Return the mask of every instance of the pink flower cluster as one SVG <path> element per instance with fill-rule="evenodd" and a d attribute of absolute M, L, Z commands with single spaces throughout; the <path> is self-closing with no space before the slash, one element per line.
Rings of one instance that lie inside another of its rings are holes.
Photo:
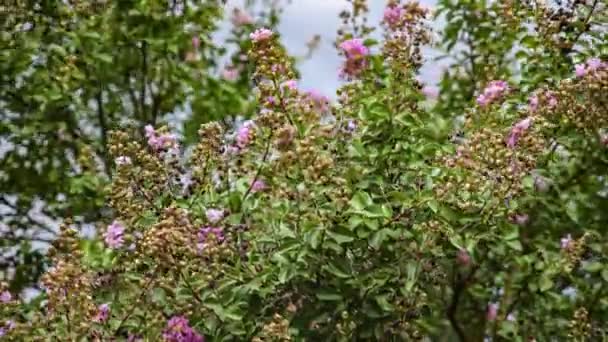
<path fill-rule="evenodd" d="M 367 66 L 367 60 L 366 58 L 369 54 L 369 49 L 363 44 L 363 40 L 358 38 L 343 41 L 340 45 L 340 49 L 344 52 L 346 59 L 341 71 L 341 76 L 345 78 L 353 78 L 358 76 Z"/>
<path fill-rule="evenodd" d="M 259 28 L 250 34 L 250 39 L 254 42 L 261 42 L 269 39 L 272 37 L 273 33 L 272 31 L 266 28 Z"/>
<path fill-rule="evenodd" d="M 608 63 L 604 62 L 598 58 L 590 58 L 584 63 L 575 65 L 575 73 L 577 77 L 581 78 L 589 74 L 593 74 L 598 71 L 608 69 Z"/>
<path fill-rule="evenodd" d="M 401 21 L 402 16 L 404 12 L 402 8 L 396 5 L 392 4 L 385 8 L 383 18 L 383 22 L 387 24 L 392 30 L 396 29 Z"/>
<path fill-rule="evenodd" d="M 238 148 L 242 149 L 246 147 L 252 142 L 254 125 L 253 121 L 247 121 L 237 130 L 236 135 L 236 144 Z"/>
<path fill-rule="evenodd" d="M 312 103 L 315 109 L 322 112 L 326 112 L 329 108 L 329 98 L 318 91 L 313 89 L 307 92 L 307 97 Z"/>
<path fill-rule="evenodd" d="M 531 126 L 532 122 L 532 118 L 528 117 L 528 118 L 522 120 L 515 124 L 512 128 L 507 141 L 507 146 L 511 148 L 514 148 L 520 138 L 527 129 Z"/>
<path fill-rule="evenodd" d="M 213 227 L 207 226 L 208 227 L 201 228 L 198 233 L 198 240 L 197 247 L 199 251 L 201 251 L 205 248 L 206 242 L 207 239 L 210 234 L 213 234 L 218 242 L 223 242 L 225 237 L 222 228 L 217 227 Z"/>
<path fill-rule="evenodd" d="M 251 191 L 255 193 L 256 192 L 264 191 L 266 189 L 266 185 L 264 181 L 258 179 L 253 182 L 251 186 Z"/>
<path fill-rule="evenodd" d="M 11 301 L 12 300 L 12 296 L 10 292 L 8 291 L 3 291 L 0 295 L 0 302 L 3 303 L 7 303 Z"/>
<path fill-rule="evenodd" d="M 173 134 L 168 133 L 160 134 L 156 131 L 152 125 L 146 125 L 144 129 L 148 144 L 153 150 L 158 151 L 173 149 L 177 148 L 177 137 Z"/>
<path fill-rule="evenodd" d="M 297 81 L 293 79 L 291 79 L 282 83 L 281 86 L 282 89 L 288 89 L 291 91 L 296 91 L 297 89 Z"/>
<path fill-rule="evenodd" d="M 568 250 L 572 248 L 573 244 L 573 240 L 571 236 L 571 234 L 567 234 L 567 236 L 563 238 L 561 238 L 560 243 L 560 245 L 561 249 L 566 250 Z"/>
<path fill-rule="evenodd" d="M 495 80 L 490 82 L 483 91 L 477 98 L 477 102 L 481 107 L 485 107 L 490 104 L 499 100 L 504 96 L 509 87 L 506 81 L 499 80 Z"/>
<path fill-rule="evenodd" d="M 548 108 L 551 109 L 555 108 L 557 106 L 558 102 L 557 98 L 554 93 L 550 91 L 545 91 L 544 96 Z M 540 101 L 539 95 L 537 94 L 533 94 L 529 99 L 528 108 L 529 112 L 534 113 L 539 109 Z"/>
<path fill-rule="evenodd" d="M 188 319 L 182 316 L 174 316 L 168 321 L 166 329 L 163 332 L 163 339 L 168 342 L 204 342 L 205 339 L 191 327 L 190 327 Z"/>
<path fill-rule="evenodd" d="M 215 209 L 213 208 L 209 208 L 211 209 L 207 209 L 206 214 L 207 219 L 210 223 L 214 224 L 218 222 L 223 219 L 224 215 L 224 210 Z"/>
<path fill-rule="evenodd" d="M 110 225 L 108 226 L 106 231 L 104 234 L 104 240 L 107 246 L 113 249 L 117 249 L 123 246 L 124 242 L 124 231 L 125 229 L 123 225 L 117 221 L 115 221 Z"/>

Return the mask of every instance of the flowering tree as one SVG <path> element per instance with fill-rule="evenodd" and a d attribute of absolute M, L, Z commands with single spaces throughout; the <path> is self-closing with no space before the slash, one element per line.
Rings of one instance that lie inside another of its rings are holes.
<path fill-rule="evenodd" d="M 234 25 L 225 45 L 217 46 L 211 37 L 223 15 L 223 3 L 214 1 L 61 1 L 57 4 L 38 1 L 18 1 L 3 7 L 0 64 L 0 159 L 2 166 L 0 177 L 0 260 L 2 279 L 11 281 L 11 288 L 16 291 L 35 283 L 43 268 L 43 255 L 34 247 L 48 244 L 55 238 L 57 221 L 72 216 L 75 227 L 96 226 L 108 216 L 104 208 L 105 188 L 112 174 L 113 163 L 107 148 L 109 132 L 119 127 L 130 126 L 138 137 L 144 134 L 144 126 L 176 121 L 176 112 L 189 113 L 183 123 L 181 139 L 187 145 L 191 144 L 201 123 L 222 118 L 251 114 L 250 71 L 244 53 L 250 44 L 247 38 L 255 23 L 275 26 L 279 4 L 259 16 L 250 16 L 247 9 L 226 10 Z M 231 52 L 229 65 L 219 64 L 220 56 Z M 256 1 L 249 1 L 249 7 L 256 5 Z"/>
<path fill-rule="evenodd" d="M 608 125 L 605 95 L 608 84 L 608 64 L 600 58 L 587 59 L 554 84 L 523 94 L 516 80 L 496 80 L 487 84 L 467 107 L 461 128 L 427 108 L 416 77 L 422 62 L 420 47 L 430 41 L 426 20 L 429 11 L 415 3 L 389 2 L 384 20 L 385 37 L 380 43 L 365 36 L 372 30 L 361 19 L 366 12 L 365 2 L 356 0 L 342 18 L 353 27 L 341 30 L 337 44 L 345 60 L 341 73 L 347 82 L 339 91 L 339 102 L 332 105 L 316 93 L 299 89 L 290 61 L 275 32 L 261 27 L 250 35 L 258 108 L 256 116 L 236 128 L 213 122 L 201 125 L 198 142 L 187 158 L 167 127 L 146 126 L 143 140 L 125 131 L 114 131 L 108 139 L 115 172 L 108 201 L 115 216 L 97 240 L 83 242 L 67 221 L 50 252 L 54 266 L 43 275 L 44 303 L 26 317 L 19 315 L 20 306 L 9 291 L 2 290 L 5 335 L 16 340 L 54 339 L 200 341 L 205 340 L 414 340 L 439 337 L 467 341 L 490 339 L 519 340 L 600 340 L 606 333 L 608 277 L 605 223 L 608 219 L 607 138 L 604 128 Z M 463 139 L 450 139 L 456 128 L 465 131 Z M 178 181 L 188 173 L 190 182 Z"/>

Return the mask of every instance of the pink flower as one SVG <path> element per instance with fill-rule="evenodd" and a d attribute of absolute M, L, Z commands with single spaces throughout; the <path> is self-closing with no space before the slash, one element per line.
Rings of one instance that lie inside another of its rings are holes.
<path fill-rule="evenodd" d="M 189 320 L 182 316 L 174 316 L 168 321 L 166 329 L 163 332 L 163 339 L 167 342 L 204 342 L 204 337 L 197 333 L 193 328 L 189 326 Z"/>
<path fill-rule="evenodd" d="M 98 306 L 96 315 L 93 317 L 93 321 L 98 323 L 102 323 L 106 322 L 109 317 L 110 308 L 108 303 L 102 304 Z"/>
<path fill-rule="evenodd" d="M 528 118 L 522 120 L 515 124 L 511 130 L 507 143 L 507 146 L 511 148 L 515 147 L 519 139 L 524 132 L 531 126 L 532 122 L 532 118 L 528 117 Z"/>
<path fill-rule="evenodd" d="M 587 67 L 589 71 L 595 71 L 603 67 L 603 65 L 602 61 L 598 58 L 591 58 L 587 60 Z"/>
<path fill-rule="evenodd" d="M 575 65 L 575 73 L 578 78 L 584 77 L 586 74 L 586 66 L 583 64 L 579 64 Z"/>
<path fill-rule="evenodd" d="M 222 78 L 228 81 L 232 81 L 230 82 L 237 80 L 239 76 L 239 70 L 236 68 L 230 67 L 226 67 L 222 72 Z"/>
<path fill-rule="evenodd" d="M 499 80 L 495 80 L 490 82 L 483 91 L 477 98 L 477 102 L 482 108 L 502 98 L 505 94 L 508 89 L 508 85 L 506 81 Z"/>
<path fill-rule="evenodd" d="M 252 185 L 252 192 L 258 192 L 262 191 L 266 189 L 266 185 L 264 181 L 262 180 L 255 180 Z"/>
<path fill-rule="evenodd" d="M 259 42 L 267 40 L 271 38 L 273 34 L 274 33 L 270 30 L 265 28 L 260 28 L 250 34 L 250 39 L 254 42 Z"/>
<path fill-rule="evenodd" d="M 344 51 L 345 54 L 348 59 L 361 58 L 367 56 L 369 53 L 369 49 L 363 45 L 363 40 L 358 38 L 354 38 L 349 40 L 344 41 L 340 44 L 340 48 Z"/>
<path fill-rule="evenodd" d="M 573 246 L 573 240 L 571 236 L 571 234 L 567 234 L 567 236 L 563 238 L 561 238 L 560 243 L 561 249 L 566 250 L 568 250 L 572 248 Z"/>
<path fill-rule="evenodd" d="M 213 235 L 216 239 L 216 241 L 220 243 L 224 241 L 225 237 L 222 229 L 217 227 L 213 227 L 207 226 L 208 227 L 201 228 L 198 233 L 198 240 L 197 247 L 200 252 L 206 247 L 208 236 Z"/>
<path fill-rule="evenodd" d="M 497 317 L 499 307 L 498 303 L 490 303 L 488 306 L 486 315 L 486 319 L 489 321 L 494 321 Z"/>
<path fill-rule="evenodd" d="M 396 28 L 399 23 L 400 23 L 403 11 L 401 7 L 393 5 L 385 8 L 383 17 L 383 21 L 392 29 Z"/>
<path fill-rule="evenodd" d="M 236 143 L 239 148 L 243 148 L 250 144 L 252 139 L 253 133 L 253 126 L 254 126 L 252 121 L 247 121 L 237 130 L 236 141 Z"/>
<path fill-rule="evenodd" d="M 8 291 L 3 291 L 0 295 L 0 302 L 5 303 L 7 303 L 11 301 L 12 300 L 12 296 L 10 292 Z"/>
<path fill-rule="evenodd" d="M 296 91 L 297 89 L 297 81 L 293 79 L 285 81 L 281 84 L 281 88 L 286 88 L 292 91 Z"/>
<path fill-rule="evenodd" d="M 200 46 L 200 38 L 196 36 L 192 37 L 192 45 L 194 49 L 198 49 Z"/>
<path fill-rule="evenodd" d="M 329 98 L 318 91 L 313 89 L 307 92 L 307 98 L 312 101 L 314 107 L 318 110 L 324 112 L 328 110 L 329 108 Z"/>
<path fill-rule="evenodd" d="M 518 225 L 523 226 L 527 224 L 529 220 L 529 216 L 526 214 L 517 214 L 516 216 L 515 214 L 514 222 Z"/>
<path fill-rule="evenodd" d="M 220 210 L 211 208 L 206 211 L 206 216 L 208 221 L 213 224 L 219 222 L 224 216 L 224 210 Z"/>
<path fill-rule="evenodd" d="M 539 104 L 539 100 L 537 95 L 532 95 L 529 99 L 528 110 L 533 113 L 537 111 L 538 109 Z"/>
<path fill-rule="evenodd" d="M 148 144 L 153 150 L 157 151 L 173 149 L 177 149 L 177 138 L 174 134 L 166 133 L 159 135 L 152 125 L 146 125 L 144 129 Z"/>
<path fill-rule="evenodd" d="M 366 58 L 369 54 L 369 49 L 363 45 L 363 40 L 358 38 L 352 38 L 354 39 L 347 40 L 341 43 L 340 47 L 344 53 L 346 60 L 343 65 L 341 73 L 344 78 L 353 78 L 359 75 L 367 66 L 367 62 Z"/>
<path fill-rule="evenodd" d="M 233 25 L 238 27 L 241 26 L 253 24 L 254 20 L 249 14 L 242 10 L 238 8 L 234 8 L 233 13 L 233 17 L 232 15 L 231 21 Z"/>
<path fill-rule="evenodd" d="M 117 249 L 121 247 L 124 243 L 124 231 L 125 229 L 123 225 L 117 221 L 115 221 L 110 225 L 108 226 L 106 231 L 104 234 L 104 240 L 107 246 L 113 249 Z"/>

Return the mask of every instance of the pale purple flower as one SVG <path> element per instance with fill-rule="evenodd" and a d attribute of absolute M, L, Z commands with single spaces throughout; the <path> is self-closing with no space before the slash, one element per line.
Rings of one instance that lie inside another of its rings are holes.
<path fill-rule="evenodd" d="M 511 313 L 509 314 L 508 314 L 506 318 L 507 320 L 508 321 L 513 322 L 517 319 L 516 318 L 515 314 Z"/>
<path fill-rule="evenodd" d="M 297 89 L 297 81 L 293 79 L 291 79 L 286 81 L 281 84 L 281 88 L 286 88 L 292 91 L 296 91 Z"/>
<path fill-rule="evenodd" d="M 548 92 L 547 95 L 547 103 L 549 108 L 554 108 L 558 105 L 558 101 L 556 97 L 553 92 Z"/>
<path fill-rule="evenodd" d="M 93 317 L 93 321 L 98 323 L 102 323 L 106 322 L 109 317 L 110 309 L 109 304 L 105 303 L 98 306 L 96 315 Z"/>
<path fill-rule="evenodd" d="M 3 291 L 0 295 L 0 302 L 5 303 L 7 303 L 11 301 L 12 300 L 12 296 L 10 292 L 8 291 Z"/>
<path fill-rule="evenodd" d="M 260 28 L 250 34 L 250 39 L 254 42 L 259 42 L 270 39 L 272 37 L 273 33 L 272 31 L 266 28 Z"/>
<path fill-rule="evenodd" d="M 273 96 L 268 96 L 266 99 L 267 103 L 271 105 L 275 105 L 276 103 L 276 98 Z"/>
<path fill-rule="evenodd" d="M 486 319 L 489 321 L 494 321 L 497 317 L 499 306 L 499 304 L 497 303 L 490 303 L 488 306 L 486 315 Z"/>
<path fill-rule="evenodd" d="M 389 6 L 385 8 L 383 16 L 383 20 L 390 28 L 394 29 L 400 22 L 402 16 L 403 10 L 401 7 L 397 6 Z"/>
<path fill-rule="evenodd" d="M 115 159 L 115 161 L 116 165 L 120 166 L 129 165 L 133 162 L 132 161 L 130 157 L 126 156 L 120 156 Z"/>
<path fill-rule="evenodd" d="M 146 125 L 144 129 L 148 144 L 152 149 L 156 151 L 173 149 L 177 149 L 177 137 L 173 134 L 165 133 L 159 135 L 152 125 Z"/>
<path fill-rule="evenodd" d="M 107 246 L 113 249 L 117 249 L 123 246 L 124 242 L 124 232 L 125 228 L 120 222 L 115 221 L 108 226 L 106 231 L 104 234 L 104 240 Z"/>
<path fill-rule="evenodd" d="M 322 112 L 328 111 L 329 107 L 329 98 L 318 91 L 314 89 L 307 92 L 307 98 L 312 102 L 314 107 L 318 110 Z"/>
<path fill-rule="evenodd" d="M 573 245 L 573 241 L 574 242 L 571 236 L 571 234 L 567 234 L 567 236 L 563 238 L 561 238 L 560 243 L 560 245 L 561 249 L 566 250 L 570 249 Z"/>
<path fill-rule="evenodd" d="M 226 67 L 222 72 L 222 78 L 228 81 L 232 82 L 237 80 L 239 76 L 239 70 L 236 68 L 230 67 Z"/>
<path fill-rule="evenodd" d="M 252 139 L 253 131 L 253 127 L 254 125 L 252 121 L 247 121 L 237 130 L 236 139 L 236 143 L 239 148 L 243 148 L 250 144 Z"/>
<path fill-rule="evenodd" d="M 575 75 L 579 78 L 583 77 L 585 76 L 587 71 L 586 68 L 585 64 L 578 64 L 576 65 L 575 66 Z"/>
<path fill-rule="evenodd" d="M 209 208 L 211 209 L 207 209 L 206 214 L 207 220 L 211 223 L 213 224 L 219 222 L 224 216 L 224 210 L 215 209 L 213 208 Z"/>
<path fill-rule="evenodd" d="M 163 339 L 167 342 L 204 342 L 204 337 L 199 334 L 191 327 L 190 327 L 188 319 L 182 316 L 174 316 L 168 321 L 166 329 L 163 332 Z"/>
<path fill-rule="evenodd" d="M 252 188 L 252 192 L 258 192 L 262 191 L 266 189 L 266 185 L 264 181 L 262 180 L 255 180 L 252 185 L 251 190 Z"/>
<path fill-rule="evenodd" d="M 590 71 L 595 71 L 601 68 L 603 65 L 602 61 L 598 58 L 591 58 L 587 60 L 587 70 Z"/>
<path fill-rule="evenodd" d="M 232 24 L 237 27 L 246 25 L 253 24 L 254 20 L 248 13 L 238 8 L 234 8 L 233 13 L 231 20 Z"/>
<path fill-rule="evenodd" d="M 198 238 L 197 247 L 200 252 L 205 248 L 209 235 L 215 236 L 217 242 L 222 243 L 225 238 L 222 228 L 216 227 L 207 226 L 200 229 L 198 233 Z"/>
<path fill-rule="evenodd" d="M 527 129 L 531 126 L 532 122 L 532 118 L 528 117 L 520 121 L 512 127 L 507 143 L 507 146 L 511 148 L 515 147 L 519 139 Z"/>
<path fill-rule="evenodd" d="M 350 120 L 347 122 L 346 129 L 349 132 L 354 132 L 357 128 L 357 122 L 356 124 L 355 120 Z"/>
<path fill-rule="evenodd" d="M 489 83 L 483 91 L 477 98 L 477 102 L 482 108 L 502 98 L 508 89 L 508 82 L 501 80 L 494 80 Z"/>

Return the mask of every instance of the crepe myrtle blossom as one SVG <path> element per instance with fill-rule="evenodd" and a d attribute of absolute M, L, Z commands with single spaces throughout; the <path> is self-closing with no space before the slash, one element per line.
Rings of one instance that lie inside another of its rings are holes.
<path fill-rule="evenodd" d="M 224 233 L 222 229 L 223 228 L 207 226 L 199 229 L 198 235 L 197 248 L 199 252 L 204 250 L 207 244 L 209 236 L 212 235 L 215 237 L 216 241 L 220 243 L 224 241 L 225 237 Z"/>
<path fill-rule="evenodd" d="M 581 78 L 589 74 L 593 74 L 598 71 L 605 69 L 608 69 L 608 63 L 604 62 L 598 58 L 590 58 L 584 63 L 575 65 L 575 73 L 576 77 Z"/>
<path fill-rule="evenodd" d="M 188 319 L 182 316 L 174 316 L 167 322 L 167 326 L 163 332 L 163 337 L 164 341 L 169 342 L 204 342 L 204 337 L 199 334 L 191 327 L 190 327 Z"/>
<path fill-rule="evenodd" d="M 260 192 L 265 190 L 266 188 L 266 184 L 263 180 L 259 180 L 259 179 L 253 182 L 251 186 L 251 191 L 255 193 L 256 192 Z"/>
<path fill-rule="evenodd" d="M 167 133 L 159 134 L 152 125 L 146 125 L 144 128 L 148 144 L 152 149 L 156 151 L 173 149 L 177 148 L 177 137 L 173 134 Z"/>
<path fill-rule="evenodd" d="M 104 235 L 104 240 L 107 246 L 113 249 L 117 249 L 123 246 L 124 242 L 124 232 L 125 228 L 120 222 L 115 221 L 108 226 Z"/>
<path fill-rule="evenodd" d="M 209 208 L 211 209 L 207 209 L 206 214 L 207 220 L 211 223 L 213 224 L 219 222 L 224 216 L 224 210 L 215 209 L 213 208 Z"/>
<path fill-rule="evenodd" d="M 466 266 L 470 264 L 471 262 L 471 258 L 468 252 L 464 249 L 460 249 L 457 253 L 456 259 L 459 265 Z"/>
<path fill-rule="evenodd" d="M 367 66 L 367 60 L 366 58 L 369 54 L 369 49 L 363 44 L 363 40 L 359 38 L 354 38 L 342 42 L 339 46 L 346 58 L 341 70 L 341 76 L 344 78 L 353 78 L 358 76 Z"/>
<path fill-rule="evenodd" d="M 387 24 L 391 29 L 395 29 L 397 27 L 401 20 L 402 16 L 404 12 L 402 8 L 394 4 L 391 4 L 385 8 L 383 15 L 383 22 Z"/>
<path fill-rule="evenodd" d="M 10 292 L 8 291 L 3 291 L 0 295 L 0 302 L 3 303 L 7 303 L 11 301 L 12 300 L 12 296 Z"/>
<path fill-rule="evenodd" d="M 562 250 L 567 250 L 571 249 L 574 245 L 574 241 L 571 236 L 571 234 L 567 234 L 566 236 L 560 239 L 560 246 Z"/>
<path fill-rule="evenodd" d="M 249 121 L 244 122 L 238 130 L 237 129 L 236 136 L 236 143 L 239 148 L 243 148 L 250 144 L 253 138 L 253 133 L 254 125 L 253 121 L 247 120 Z"/>
<path fill-rule="evenodd" d="M 489 83 L 483 91 L 477 98 L 477 102 L 481 107 L 485 107 L 492 103 L 497 101 L 503 97 L 508 89 L 508 82 L 501 80 L 494 80 Z"/>
<path fill-rule="evenodd" d="M 281 88 L 285 89 L 289 89 L 291 91 L 296 91 L 297 89 L 297 81 L 293 79 L 291 79 L 286 81 L 281 84 Z"/>
<path fill-rule="evenodd" d="M 105 303 L 98 306 L 97 311 L 94 317 L 93 316 L 93 321 L 98 323 L 102 323 L 106 322 L 109 317 L 110 308 L 108 303 Z"/>
<path fill-rule="evenodd" d="M 430 99 L 434 99 L 438 97 L 439 96 L 439 92 L 437 88 L 436 87 L 426 86 L 424 88 L 423 86 L 422 93 L 424 94 L 426 98 Z"/>
<path fill-rule="evenodd" d="M 269 39 L 272 37 L 273 33 L 272 31 L 266 28 L 259 28 L 250 34 L 250 39 L 254 42 L 261 42 Z"/>
<path fill-rule="evenodd" d="M 511 148 L 514 148 L 520 138 L 527 129 L 531 126 L 532 122 L 532 118 L 528 117 L 520 121 L 513 126 L 509 135 L 507 142 L 507 146 Z"/>

